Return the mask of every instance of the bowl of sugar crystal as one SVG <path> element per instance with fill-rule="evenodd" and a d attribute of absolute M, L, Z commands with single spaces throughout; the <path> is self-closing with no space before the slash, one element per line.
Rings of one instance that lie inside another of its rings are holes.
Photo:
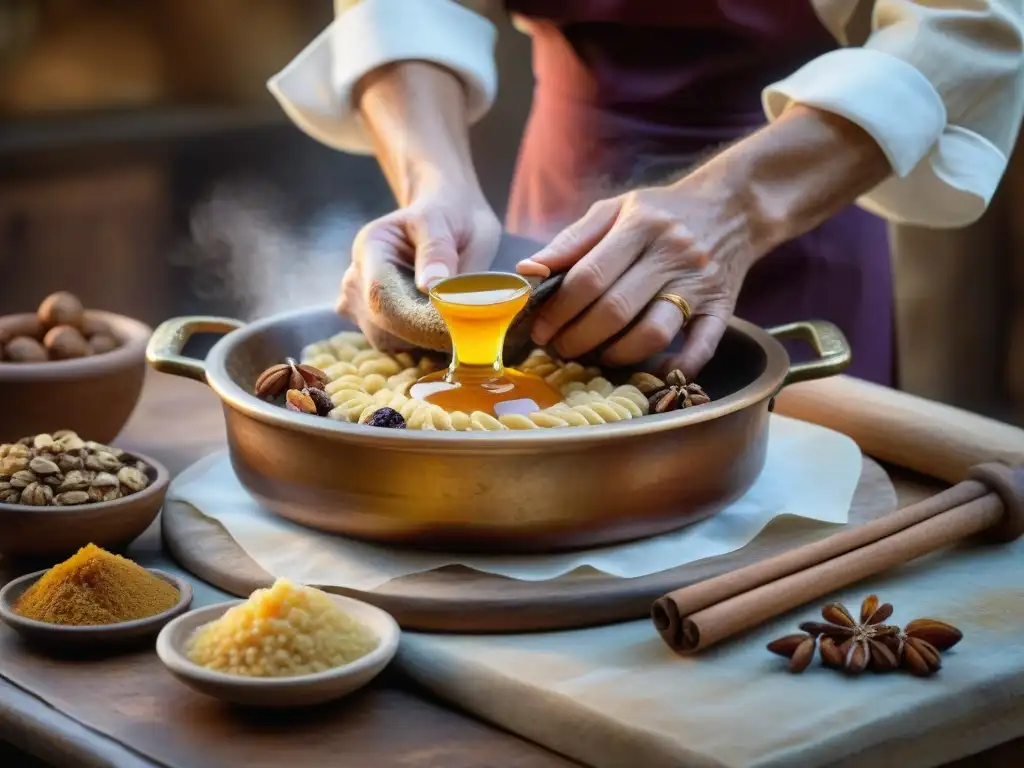
<path fill-rule="evenodd" d="M 181 616 L 164 627 L 157 639 L 156 650 L 161 661 L 177 679 L 197 691 L 230 703 L 246 706 L 282 708 L 315 705 L 338 699 L 366 685 L 386 667 L 397 651 L 400 635 L 398 624 L 389 614 L 367 603 L 278 579 L 271 587 L 254 591 L 247 600 L 230 601 L 202 608 Z"/>

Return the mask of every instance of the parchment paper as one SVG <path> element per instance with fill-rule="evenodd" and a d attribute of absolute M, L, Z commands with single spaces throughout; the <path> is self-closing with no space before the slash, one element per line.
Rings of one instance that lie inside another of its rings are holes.
<path fill-rule="evenodd" d="M 552 579 L 580 568 L 590 568 L 624 579 L 652 574 L 694 561 L 735 551 L 751 541 L 772 519 L 785 514 L 807 519 L 807 525 L 844 524 L 861 471 L 861 452 L 853 441 L 839 432 L 773 414 L 771 418 L 766 467 L 750 491 L 716 516 L 684 529 L 636 543 L 564 554 L 500 556 L 468 554 L 413 552 L 363 543 L 314 531 L 282 519 L 260 508 L 239 483 L 224 452 L 209 456 L 181 474 L 170 486 L 168 499 L 185 501 L 203 514 L 218 521 L 253 560 L 272 575 L 311 585 L 370 590 L 400 576 L 456 565 L 520 580 L 537 581 Z"/>

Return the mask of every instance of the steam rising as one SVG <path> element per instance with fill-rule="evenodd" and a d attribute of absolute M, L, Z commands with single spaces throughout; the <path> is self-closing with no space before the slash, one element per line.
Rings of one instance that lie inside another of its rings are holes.
<path fill-rule="evenodd" d="M 340 281 L 349 262 L 352 243 L 363 219 L 343 210 L 326 210 L 302 228 L 291 221 L 282 198 L 269 189 L 237 184 L 223 184 L 196 207 L 190 219 L 191 241 L 175 254 L 174 263 L 194 271 L 194 293 L 205 302 L 247 320 L 314 305 L 331 304 L 336 300 Z"/>

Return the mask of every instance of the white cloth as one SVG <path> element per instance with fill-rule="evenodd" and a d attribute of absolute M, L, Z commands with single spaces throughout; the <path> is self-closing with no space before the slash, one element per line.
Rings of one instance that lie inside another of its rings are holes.
<path fill-rule="evenodd" d="M 595 768 L 933 768 L 1024 735 L 1024 645 L 1019 639 L 1024 620 L 1024 538 L 1011 544 L 963 547 L 923 559 L 809 605 L 691 658 L 678 657 L 663 643 L 649 620 L 571 632 L 498 636 L 462 636 L 404 633 L 397 662 L 404 671 L 432 691 L 474 714 Z M 918 617 L 948 620 L 964 632 L 964 640 L 946 654 L 943 667 L 935 677 L 923 680 L 907 674 L 867 675 L 850 680 L 815 663 L 799 676 L 785 672 L 785 661 L 765 651 L 768 641 L 795 631 L 801 621 L 815 619 L 818 608 L 832 598 L 855 610 L 870 592 L 896 607 L 891 622 L 900 625 Z"/>
<path fill-rule="evenodd" d="M 496 97 L 497 75 L 494 59 L 496 29 L 490 21 L 449 0 L 363 0 L 343 12 L 287 66 L 268 81 L 268 87 L 290 119 L 309 136 L 333 148 L 357 154 L 371 154 L 372 145 L 359 113 L 352 103 L 352 91 L 362 77 L 377 68 L 393 62 L 413 60 L 429 61 L 446 67 L 462 80 L 467 94 L 467 114 L 472 123 L 486 114 Z"/>
<path fill-rule="evenodd" d="M 764 91 L 764 107 L 769 120 L 775 120 L 790 102 L 800 102 L 839 114 L 864 128 L 880 145 L 893 167 L 893 176 L 857 201 L 861 206 L 894 223 L 941 228 L 965 226 L 979 218 L 988 205 L 1003 174 L 1024 113 L 1024 15 L 1017 0 L 809 0 L 825 26 L 844 45 L 858 46 L 827 53 Z M 329 28 L 268 84 L 294 123 L 316 139 L 338 149 L 366 154 L 371 149 L 358 115 L 350 102 L 351 89 L 361 76 L 386 63 L 414 59 L 436 62 L 456 73 L 467 87 L 470 120 L 477 120 L 491 107 L 496 89 L 493 24 L 450 0 L 362 0 L 350 3 Z"/>
<path fill-rule="evenodd" d="M 850 438 L 826 428 L 772 414 L 765 469 L 746 494 L 713 517 L 676 532 L 633 543 L 569 553 L 541 555 L 494 555 L 418 552 L 359 542 L 311 530 L 280 518 L 260 508 L 244 490 L 224 453 L 215 454 L 190 467 L 172 482 L 167 499 L 185 501 L 202 514 L 219 522 L 239 545 L 265 572 L 305 584 L 371 590 L 397 577 L 454 565 L 525 581 L 544 581 L 587 567 L 621 578 L 644 576 L 701 559 L 735 551 L 751 541 L 771 520 L 784 514 L 808 519 L 808 523 L 845 524 L 862 468 L 861 451 Z"/>
<path fill-rule="evenodd" d="M 1024 114 L 1024 17 L 1019 0 L 814 0 L 813 5 L 825 24 L 842 43 L 860 46 L 828 52 L 765 90 L 763 98 L 767 118 L 775 121 L 789 103 L 798 102 L 840 115 L 859 125 L 876 140 L 890 161 L 894 175 L 857 201 L 860 206 L 896 224 L 944 228 L 964 227 L 982 216 L 1002 178 Z M 869 20 L 869 29 L 859 33 L 854 30 Z"/>

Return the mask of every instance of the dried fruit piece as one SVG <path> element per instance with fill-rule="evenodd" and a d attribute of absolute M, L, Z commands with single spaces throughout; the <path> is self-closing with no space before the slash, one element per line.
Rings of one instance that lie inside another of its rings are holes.
<path fill-rule="evenodd" d="M 383 407 L 373 412 L 363 424 L 370 426 L 397 429 L 401 429 L 406 427 L 406 423 L 404 417 L 397 411 L 388 407 Z"/>
<path fill-rule="evenodd" d="M 286 394 L 286 408 L 291 411 L 313 415 L 317 415 L 317 407 L 315 402 L 305 390 L 295 389 L 289 389 Z"/>
<path fill-rule="evenodd" d="M 333 402 L 328 394 L 324 390 L 316 388 L 307 388 L 303 390 L 312 400 L 316 407 L 316 413 L 320 416 L 327 416 L 330 412 L 335 407 Z"/>

